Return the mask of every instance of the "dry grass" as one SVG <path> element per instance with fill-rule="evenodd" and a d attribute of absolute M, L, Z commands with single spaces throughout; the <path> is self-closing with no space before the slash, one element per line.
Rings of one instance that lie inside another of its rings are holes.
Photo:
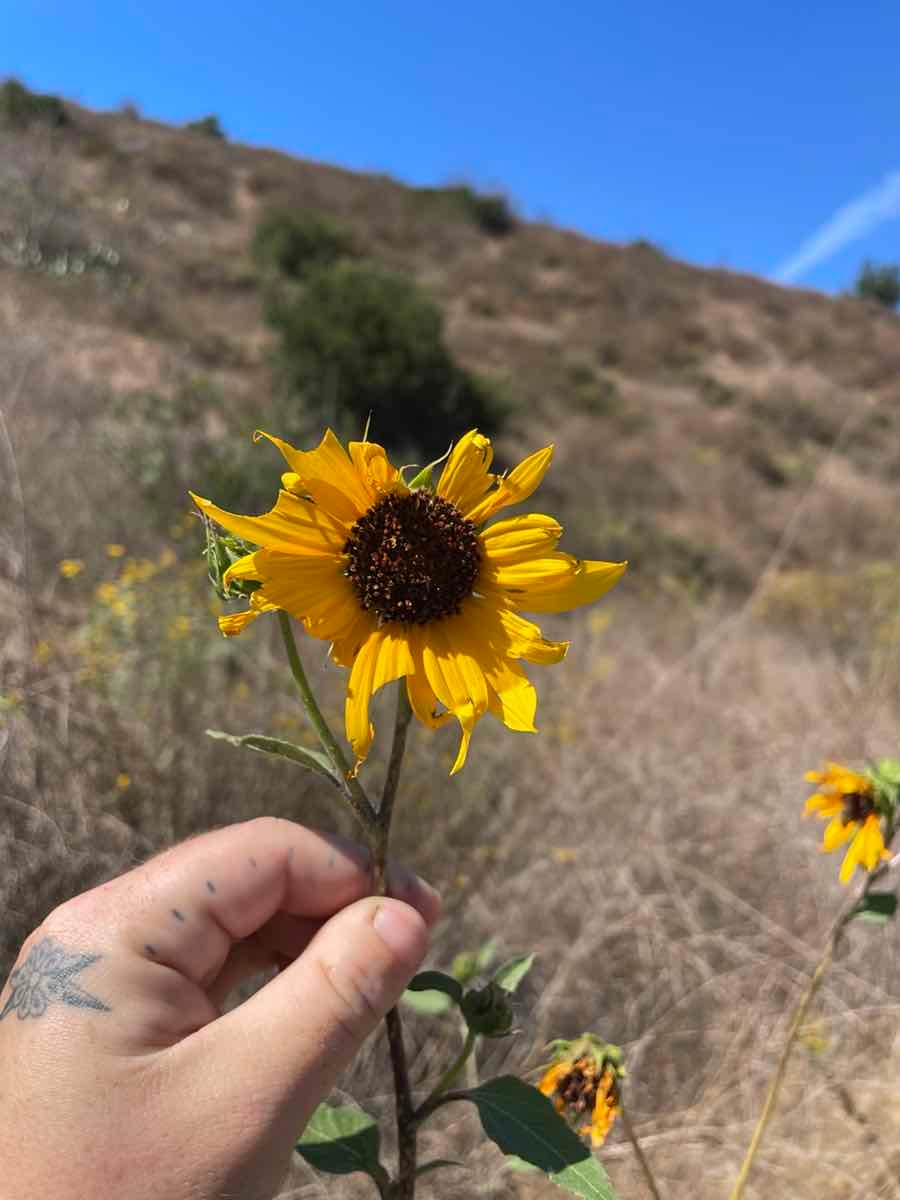
<path fill-rule="evenodd" d="M 258 626 L 235 646 L 217 639 L 203 588 L 198 533 L 160 534 L 181 519 L 196 456 L 269 388 L 256 291 L 246 272 L 246 239 L 263 205 L 288 202 L 334 211 L 370 250 L 429 281 L 448 306 L 450 339 L 468 362 L 514 374 L 519 405 L 506 455 L 549 434 L 559 445 L 544 504 L 564 514 L 571 549 L 630 557 L 636 568 L 604 609 L 553 623 L 574 642 L 567 662 L 540 675 L 542 735 L 529 739 L 481 726 L 464 776 L 448 781 L 450 739 L 417 731 L 404 785 L 396 849 L 444 890 L 448 907 L 433 950 L 436 965 L 495 934 L 507 951 L 536 947 L 541 957 L 521 1010 L 522 1035 L 484 1052 L 481 1071 L 534 1065 L 543 1039 L 592 1028 L 626 1047 L 633 1115 L 667 1197 L 700 1200 L 727 1195 L 786 1025 L 841 898 L 836 862 L 815 853 L 818 830 L 800 820 L 804 770 L 823 758 L 896 752 L 900 666 L 894 603 L 898 499 L 896 409 L 897 321 L 859 305 L 779 290 L 733 274 L 692 271 L 646 246 L 612 248 L 539 226 L 494 243 L 394 183 L 192 138 L 197 172 L 184 171 L 184 136 L 152 125 L 81 114 L 78 140 L 61 147 L 49 193 L 39 193 L 41 146 L 9 143 L 17 200 L 0 191 L 0 228 L 63 212 L 67 238 L 114 243 L 136 279 L 126 290 L 0 265 L 0 590 L 2 975 L 25 935 L 53 905 L 193 831 L 269 811 L 326 826 L 343 823 L 313 780 L 203 739 L 205 726 L 306 736 L 272 633 Z M 854 929 L 817 1003 L 815 1035 L 797 1053 L 749 1194 L 850 1200 L 899 1194 L 900 974 L 892 930 Z M 155 496 L 136 484 L 134 452 L 146 467 L 150 434 L 121 410 L 138 388 L 173 397 L 201 368 L 215 386 L 210 403 L 165 454 L 166 483 Z M 548 1191 L 528 1176 L 512 1177 L 477 1136 L 472 1114 L 450 1110 L 425 1138 L 425 1151 L 462 1155 L 485 1175 L 438 1175 L 425 1195 L 536 1197 Z M 116 625 L 93 591 L 121 570 L 103 551 L 108 541 L 158 565 L 134 626 Z M 432 1081 L 455 1033 L 409 1020 L 415 1086 Z M 387 1110 L 383 1048 L 374 1045 L 345 1086 L 362 1102 Z M 645 1194 L 628 1146 L 616 1132 L 602 1155 L 625 1198 Z M 337 713 L 341 673 L 324 670 L 324 647 L 308 643 L 307 659 Z M 616 388 L 616 403 L 590 402 L 587 365 Z M 324 1197 L 326 1187 L 298 1166 L 291 1196 Z M 85 573 L 65 582 L 56 570 L 61 557 L 85 558 Z M 188 638 L 168 636 L 179 613 L 192 620 Z M 327 1195 L 364 1196 L 353 1179 Z M 179 561 L 158 564 L 170 544 Z"/>

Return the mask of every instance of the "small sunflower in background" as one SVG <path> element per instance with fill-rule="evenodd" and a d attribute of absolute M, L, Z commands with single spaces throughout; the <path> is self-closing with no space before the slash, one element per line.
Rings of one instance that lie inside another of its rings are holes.
<path fill-rule="evenodd" d="M 555 548 L 563 528 L 550 516 L 532 513 L 487 523 L 505 507 L 527 499 L 539 485 L 552 459 L 552 446 L 535 452 L 504 476 L 493 474 L 491 441 L 473 429 L 453 447 L 434 486 L 429 467 L 408 484 L 380 445 L 364 441 L 343 446 L 329 429 L 316 449 L 304 452 L 271 435 L 259 432 L 281 451 L 288 465 L 274 509 L 259 517 L 235 515 L 191 493 L 202 514 L 234 535 L 259 547 L 230 563 L 222 583 L 245 587 L 250 607 L 218 619 L 225 636 L 237 635 L 264 612 L 282 610 L 302 622 L 308 634 L 330 642 L 333 661 L 350 669 L 345 710 L 346 733 L 359 767 L 368 754 L 375 733 L 368 714 L 371 697 L 384 684 L 404 677 L 412 711 L 426 725 L 435 729 L 454 717 L 461 727 L 461 741 L 451 775 L 464 766 L 474 725 L 488 711 L 512 730 L 533 732 L 537 694 L 519 663 L 552 664 L 564 658 L 569 643 L 546 640 L 537 625 L 519 614 L 563 612 L 596 600 L 619 580 L 627 564 L 577 559 Z"/>
<path fill-rule="evenodd" d="M 824 820 L 830 820 L 824 831 L 822 850 L 830 852 L 851 841 L 839 872 L 841 883 L 848 884 L 857 865 L 870 872 L 882 861 L 891 857 L 886 845 L 882 824 L 882 802 L 873 776 L 860 774 L 836 762 L 827 762 L 821 771 L 812 770 L 806 773 L 805 780 L 818 785 L 818 790 L 805 801 L 805 815 L 815 814 Z"/>
<path fill-rule="evenodd" d="M 625 1075 L 620 1048 L 604 1042 L 589 1033 L 574 1041 L 559 1041 L 552 1043 L 553 1060 L 538 1082 L 538 1090 L 550 1099 L 558 1113 L 569 1121 L 581 1136 L 590 1134 L 592 1145 L 597 1147 L 603 1144 L 621 1108 L 620 1081 Z"/>

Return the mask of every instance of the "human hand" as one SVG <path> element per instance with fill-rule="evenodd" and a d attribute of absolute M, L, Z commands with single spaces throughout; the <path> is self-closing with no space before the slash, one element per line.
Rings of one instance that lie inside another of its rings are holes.
<path fill-rule="evenodd" d="M 280 819 L 263 818 L 197 837 L 58 907 L 26 941 L 0 999 L 0 1195 L 9 1200 L 159 1200 L 270 1200 L 284 1176 L 294 1144 L 312 1112 L 409 982 L 428 948 L 428 929 L 440 910 L 437 895 L 418 878 L 396 867 L 388 872 L 392 899 L 371 897 L 370 856 L 361 846 Z M 246 1002 L 222 1016 L 220 1005 L 237 982 L 275 963 L 284 969 Z"/>

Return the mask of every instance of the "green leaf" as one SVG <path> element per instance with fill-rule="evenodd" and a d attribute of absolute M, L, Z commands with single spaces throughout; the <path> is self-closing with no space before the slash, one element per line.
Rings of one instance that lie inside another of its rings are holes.
<path fill-rule="evenodd" d="M 324 1103 L 316 1108 L 296 1146 L 298 1153 L 318 1171 L 340 1175 L 363 1171 L 375 1179 L 381 1189 L 390 1179 L 379 1158 L 380 1136 L 378 1128 L 373 1118 L 355 1105 L 334 1106 Z"/>
<path fill-rule="evenodd" d="M 409 1008 L 423 1016 L 435 1016 L 444 1015 L 452 1009 L 453 1003 L 450 998 L 441 992 L 433 991 L 414 992 L 407 990 L 402 995 L 402 1002 Z"/>
<path fill-rule="evenodd" d="M 589 1200 L 618 1200 L 610 1182 L 599 1162 L 554 1109 L 550 1101 L 535 1088 L 512 1076 L 501 1076 L 465 1093 L 465 1097 L 476 1105 L 485 1133 L 504 1154 L 514 1156 L 542 1170 L 557 1187 Z"/>
<path fill-rule="evenodd" d="M 336 786 L 341 787 L 340 781 L 324 752 L 296 745 L 285 740 L 258 734 L 253 734 L 241 736 L 229 734 L 223 731 L 207 729 L 206 734 L 212 739 L 225 741 L 235 746 L 243 747 L 272 756 L 286 758 L 326 778 Z"/>
<path fill-rule="evenodd" d="M 859 918 L 875 924 L 884 924 L 896 915 L 898 904 L 898 898 L 895 893 L 882 891 L 870 891 L 862 897 L 852 914 L 854 918 Z"/>
<path fill-rule="evenodd" d="M 531 969 L 535 959 L 535 953 L 519 956 L 508 961 L 499 967 L 493 977 L 493 981 L 507 993 L 514 994 L 522 981 Z"/>
<path fill-rule="evenodd" d="M 424 1016 L 439 1015 L 447 1012 L 455 1004 L 460 1004 L 462 1000 L 462 989 L 458 981 L 451 976 L 439 971 L 423 971 L 414 977 L 402 997 L 405 1004 Z"/>
<path fill-rule="evenodd" d="M 438 1160 L 432 1160 L 417 1167 L 415 1173 L 416 1177 L 444 1167 L 452 1167 L 465 1169 L 465 1164 L 454 1160 L 436 1159 Z"/>

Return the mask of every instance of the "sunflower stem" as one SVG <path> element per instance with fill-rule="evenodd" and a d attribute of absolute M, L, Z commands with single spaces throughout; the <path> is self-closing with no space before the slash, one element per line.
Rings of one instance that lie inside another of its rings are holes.
<path fill-rule="evenodd" d="M 890 868 L 892 864 L 883 863 L 868 875 L 863 886 L 844 907 L 835 919 L 823 950 L 812 975 L 799 1001 L 761 1111 L 729 1200 L 741 1200 L 757 1153 L 767 1126 L 773 1114 L 785 1075 L 789 1059 L 810 1006 L 832 963 L 836 947 L 846 927 L 856 914 L 859 907 L 871 888 Z M 890 829 L 891 837 L 887 838 L 888 845 L 894 832 Z"/>
<path fill-rule="evenodd" d="M 652 1169 L 640 1143 L 636 1132 L 621 1096 L 619 1102 L 619 1112 L 623 1128 L 636 1156 L 651 1194 L 654 1200 L 661 1200 L 661 1194 L 656 1182 Z"/>
<path fill-rule="evenodd" d="M 474 1051 L 478 1034 L 469 1029 L 463 1046 L 460 1053 L 442 1076 L 430 1094 L 414 1113 L 417 1124 L 421 1123 L 434 1109 L 438 1100 L 447 1093 L 465 1066 Z"/>
<path fill-rule="evenodd" d="M 388 1011 L 385 1019 L 394 1081 L 398 1146 L 398 1164 L 395 1194 L 397 1200 L 414 1200 L 417 1159 L 416 1123 L 400 1014 L 397 1008 Z M 407 733 L 412 714 L 406 690 L 406 680 L 403 676 L 397 684 L 397 702 L 392 746 L 383 790 L 371 837 L 374 865 L 376 894 L 385 895 L 387 884 L 387 859 L 393 809 L 405 750 Z"/>
<path fill-rule="evenodd" d="M 352 773 L 344 752 L 322 714 L 308 680 L 297 648 L 288 614 L 280 610 L 277 615 L 292 674 L 297 685 L 303 705 L 341 784 L 341 792 L 370 842 L 378 823 L 377 814 L 359 782 Z"/>

